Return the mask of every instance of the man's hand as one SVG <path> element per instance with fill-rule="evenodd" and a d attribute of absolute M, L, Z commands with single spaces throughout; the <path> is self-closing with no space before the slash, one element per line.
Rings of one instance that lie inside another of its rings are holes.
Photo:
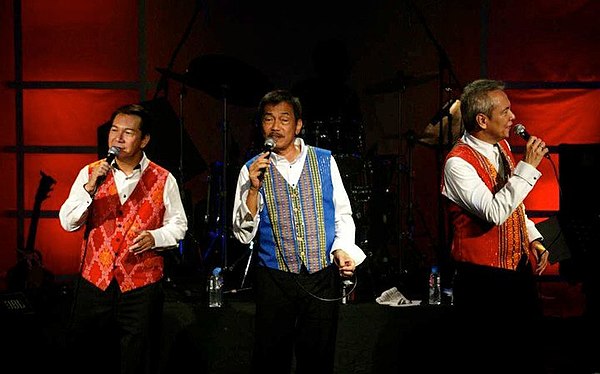
<path fill-rule="evenodd" d="M 108 162 L 104 160 L 99 163 L 94 167 L 90 176 L 88 182 L 83 188 L 92 196 L 94 195 L 99 185 L 106 177 L 111 167 Z"/>
<path fill-rule="evenodd" d="M 340 249 L 333 250 L 334 261 L 338 268 L 339 272 L 342 277 L 350 277 L 354 274 L 355 268 L 355 263 L 353 259 L 344 251 Z"/>
<path fill-rule="evenodd" d="M 549 151 L 544 141 L 532 135 L 527 142 L 523 160 L 531 165 L 536 168 L 537 168 L 541 161 Z"/>
<path fill-rule="evenodd" d="M 148 250 L 153 248 L 155 245 L 155 241 L 153 237 L 149 231 L 143 230 L 133 241 L 133 245 L 129 246 L 129 251 L 137 255 L 138 255 Z"/>
<path fill-rule="evenodd" d="M 536 274 L 540 275 L 545 270 L 549 263 L 549 253 L 548 251 L 539 240 L 535 240 L 530 244 L 530 248 L 536 256 L 537 261 L 537 265 L 535 270 Z"/>

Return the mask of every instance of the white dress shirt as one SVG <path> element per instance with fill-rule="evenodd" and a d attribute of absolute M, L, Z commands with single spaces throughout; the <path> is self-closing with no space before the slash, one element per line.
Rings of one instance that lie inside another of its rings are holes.
<path fill-rule="evenodd" d="M 155 241 L 155 248 L 176 246 L 179 240 L 184 238 L 187 228 L 187 219 L 176 180 L 170 172 L 165 183 L 163 198 L 165 209 L 162 227 L 152 230 L 148 230 L 152 235 Z M 93 200 L 92 196 L 85 190 L 84 186 L 90 178 L 87 165 L 80 170 L 71 188 L 69 196 L 60 208 L 59 217 L 61 225 L 65 230 L 70 232 L 75 231 L 82 227 L 86 222 L 89 208 Z M 121 204 L 123 204 L 131 194 L 139 181 L 143 172 L 149 166 L 149 161 L 145 154 L 142 159 L 131 175 L 127 175 L 115 166 L 115 161 L 111 169 Z"/>

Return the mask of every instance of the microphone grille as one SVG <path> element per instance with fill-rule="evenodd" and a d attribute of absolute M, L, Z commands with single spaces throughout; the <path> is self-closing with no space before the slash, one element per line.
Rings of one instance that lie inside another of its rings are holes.
<path fill-rule="evenodd" d="M 264 148 L 268 150 L 272 150 L 275 146 L 276 144 L 273 138 L 270 137 L 266 139 L 264 143 Z"/>
<path fill-rule="evenodd" d="M 520 124 L 515 125 L 514 130 L 514 131 L 517 135 L 524 136 L 525 132 L 525 127 L 524 125 L 519 123 Z"/>
<path fill-rule="evenodd" d="M 111 146 L 108 151 L 108 155 L 118 156 L 121 150 L 121 149 L 115 146 Z"/>

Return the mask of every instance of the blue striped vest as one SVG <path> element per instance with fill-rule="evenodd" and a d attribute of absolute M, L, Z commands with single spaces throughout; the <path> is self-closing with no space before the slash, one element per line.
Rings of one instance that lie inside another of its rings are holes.
<path fill-rule="evenodd" d="M 303 263 L 311 274 L 330 265 L 330 255 L 335 235 L 335 218 L 330 163 L 331 152 L 323 149 L 307 146 L 307 155 L 297 187 L 292 187 L 275 168 L 269 168 L 264 177 L 263 185 L 260 190 L 265 207 L 261 212 L 258 234 L 259 250 L 258 249 L 259 263 L 270 268 L 299 273 Z M 256 157 L 246 163 L 248 167 Z"/>

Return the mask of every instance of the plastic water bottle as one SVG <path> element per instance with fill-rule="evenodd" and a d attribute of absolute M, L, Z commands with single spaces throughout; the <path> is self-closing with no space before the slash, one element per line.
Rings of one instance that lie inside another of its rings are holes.
<path fill-rule="evenodd" d="M 431 267 L 429 279 L 429 305 L 441 305 L 441 290 L 440 277 L 439 268 L 435 265 Z"/>
<path fill-rule="evenodd" d="M 209 303 L 209 307 L 221 307 L 223 303 L 222 296 L 223 278 L 221 272 L 221 267 L 215 267 L 209 279 L 208 285 Z"/>

